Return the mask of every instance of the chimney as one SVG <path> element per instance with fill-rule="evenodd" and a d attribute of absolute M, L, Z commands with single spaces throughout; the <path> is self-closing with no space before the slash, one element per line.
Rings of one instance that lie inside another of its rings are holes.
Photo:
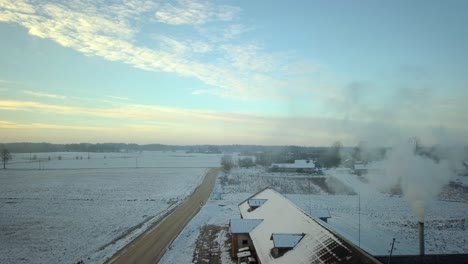
<path fill-rule="evenodd" d="M 425 255 L 424 242 L 424 222 L 418 222 L 419 226 L 419 245 L 420 253 L 421 263 L 423 263 L 424 255 Z"/>

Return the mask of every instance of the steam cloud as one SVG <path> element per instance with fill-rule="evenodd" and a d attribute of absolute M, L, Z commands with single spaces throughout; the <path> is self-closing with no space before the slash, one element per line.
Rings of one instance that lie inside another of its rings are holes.
<path fill-rule="evenodd" d="M 428 207 L 431 201 L 440 193 L 442 189 L 450 180 L 450 178 L 453 173 L 447 161 L 441 161 L 437 163 L 431 159 L 414 154 L 414 145 L 410 143 L 393 146 L 389 151 L 385 159 L 374 164 L 373 166 L 382 172 L 372 176 L 371 180 L 384 188 L 391 188 L 399 185 L 401 189 L 403 196 L 412 208 L 418 221 L 423 222 L 424 220 L 425 211 Z"/>
<path fill-rule="evenodd" d="M 341 96 L 336 97 L 333 103 L 337 113 L 343 115 L 343 131 L 350 131 L 355 138 L 355 142 L 362 141 L 366 144 L 359 146 L 363 152 L 363 156 L 369 155 L 370 160 L 378 160 L 382 158 L 371 151 L 379 148 L 386 147 L 387 151 L 383 160 L 370 164 L 371 170 L 368 175 L 370 182 L 387 191 L 400 189 L 403 196 L 408 202 L 420 222 L 424 221 L 425 210 L 429 207 L 431 202 L 441 191 L 444 186 L 449 183 L 451 177 L 456 170 L 460 170 L 461 161 L 467 158 L 466 150 L 462 142 L 466 142 L 466 138 L 459 128 L 445 122 L 437 113 L 433 99 L 438 97 L 432 92 L 437 90 L 437 87 L 427 87 L 423 85 L 414 85 L 419 83 L 419 76 L 408 76 L 407 82 L 400 88 L 391 89 L 387 95 L 382 97 L 377 85 L 369 82 L 352 82 L 341 90 Z M 431 150 L 435 156 L 442 159 L 438 162 L 426 157 L 415 154 L 415 144 L 406 139 L 412 134 L 434 146 Z M 352 125 L 357 120 L 361 122 L 361 126 Z M 431 120 L 431 122 L 421 122 L 424 120 Z M 434 109 L 427 112 L 426 109 Z"/>

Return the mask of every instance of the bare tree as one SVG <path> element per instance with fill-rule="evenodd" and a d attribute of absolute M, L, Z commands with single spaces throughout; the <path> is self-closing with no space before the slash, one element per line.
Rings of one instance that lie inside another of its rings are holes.
<path fill-rule="evenodd" d="M 239 167 L 251 167 L 255 166 L 255 164 L 252 158 L 250 157 L 244 157 L 246 158 L 239 159 L 238 163 L 239 165 Z"/>
<path fill-rule="evenodd" d="M 0 155 L 3 162 L 3 169 L 6 169 L 6 164 L 12 157 L 11 153 L 6 149 L 3 149 Z"/>
<path fill-rule="evenodd" d="M 221 159 L 221 164 L 224 170 L 228 171 L 232 170 L 231 169 L 234 165 L 233 159 L 231 155 L 223 155 Z"/>
<path fill-rule="evenodd" d="M 336 167 L 340 165 L 341 161 L 341 157 L 340 152 L 342 148 L 342 145 L 340 141 L 336 141 L 332 146 L 327 149 L 324 150 L 320 155 L 320 160 L 322 165 L 327 168 Z"/>

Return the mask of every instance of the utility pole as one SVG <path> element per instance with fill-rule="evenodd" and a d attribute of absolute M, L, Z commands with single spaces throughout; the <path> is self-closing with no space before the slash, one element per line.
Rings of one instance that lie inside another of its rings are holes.
<path fill-rule="evenodd" d="M 360 248 L 360 219 L 361 203 L 360 196 L 360 192 L 359 190 L 358 197 L 358 244 Z"/>
<path fill-rule="evenodd" d="M 310 217 L 312 215 L 311 210 L 311 180 L 309 177 L 308 181 L 309 193 L 309 213 Z"/>
<path fill-rule="evenodd" d="M 395 239 L 394 237 L 393 239 L 390 252 L 387 264 L 390 264 L 391 259 L 394 247 Z"/>

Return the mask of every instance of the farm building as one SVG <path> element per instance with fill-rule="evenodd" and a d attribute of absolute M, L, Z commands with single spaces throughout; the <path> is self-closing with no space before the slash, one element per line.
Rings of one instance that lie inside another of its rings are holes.
<path fill-rule="evenodd" d="M 240 249 L 247 247 L 250 249 L 254 248 L 252 241 L 249 236 L 249 233 L 259 224 L 264 220 L 261 219 L 230 219 L 231 246 L 231 256 L 236 257 L 239 250 Z"/>
<path fill-rule="evenodd" d="M 312 172 L 316 169 L 315 164 L 313 160 L 295 160 L 294 163 L 274 163 L 270 166 L 269 170 L 271 171 L 280 172 Z"/>
<path fill-rule="evenodd" d="M 240 258 L 249 257 L 259 263 L 265 264 L 270 263 L 274 264 L 279 263 L 359 263 L 368 264 L 380 262 L 364 251 L 331 230 L 319 221 L 308 215 L 289 200 L 274 190 L 268 188 L 261 191 L 239 204 L 241 219 L 231 219 L 230 228 L 232 243 L 231 256 Z"/>
<path fill-rule="evenodd" d="M 366 164 L 360 163 L 356 163 L 355 165 L 354 163 L 353 169 L 353 173 L 359 175 L 366 174 L 368 172 L 368 168 Z"/>

